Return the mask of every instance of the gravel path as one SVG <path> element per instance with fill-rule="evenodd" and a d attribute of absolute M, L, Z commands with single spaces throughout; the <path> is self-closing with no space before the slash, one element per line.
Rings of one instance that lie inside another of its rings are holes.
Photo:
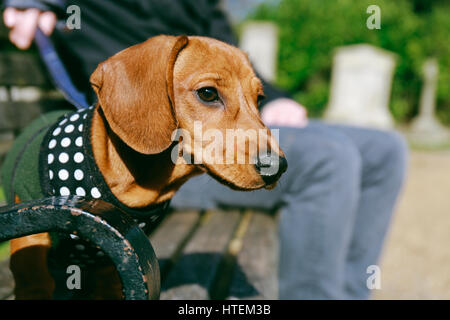
<path fill-rule="evenodd" d="M 450 152 L 412 152 L 410 159 L 410 165 L 408 178 L 391 227 L 380 265 L 381 269 L 381 290 L 374 290 L 373 299 L 450 299 Z"/>

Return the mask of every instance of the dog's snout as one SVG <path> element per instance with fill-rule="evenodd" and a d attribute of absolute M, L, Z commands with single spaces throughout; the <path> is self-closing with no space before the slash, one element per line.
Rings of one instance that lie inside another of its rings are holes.
<path fill-rule="evenodd" d="M 285 157 L 279 157 L 279 162 L 280 174 L 283 174 L 287 169 L 288 165 L 287 161 Z"/>
<path fill-rule="evenodd" d="M 280 156 L 277 154 L 264 154 L 258 156 L 256 160 L 255 167 L 258 172 L 261 176 L 264 182 L 268 185 L 272 184 L 277 181 L 280 177 L 287 169 L 287 161 L 285 157 Z"/>

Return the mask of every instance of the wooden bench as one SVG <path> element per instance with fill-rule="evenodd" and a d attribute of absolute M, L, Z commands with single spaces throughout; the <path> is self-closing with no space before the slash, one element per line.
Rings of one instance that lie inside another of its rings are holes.
<path fill-rule="evenodd" d="M 161 299 L 277 299 L 277 254 L 278 248 L 276 232 L 276 225 L 274 217 L 265 213 L 247 210 L 216 210 L 203 212 L 192 211 L 186 212 L 175 212 L 166 218 L 150 237 L 160 263 L 162 286 Z"/>
<path fill-rule="evenodd" d="M 168 214 L 150 236 L 150 240 L 156 253 L 159 264 L 161 279 L 161 299 L 277 299 L 277 258 L 278 246 L 276 217 L 267 213 L 250 210 L 216 210 L 204 212 L 194 211 L 173 212 Z M 0 299 L 13 299 L 13 279 L 8 267 L 8 260 L 0 261 Z"/>

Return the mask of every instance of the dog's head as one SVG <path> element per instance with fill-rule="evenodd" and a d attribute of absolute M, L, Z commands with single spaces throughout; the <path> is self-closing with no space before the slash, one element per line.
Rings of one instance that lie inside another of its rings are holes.
<path fill-rule="evenodd" d="M 181 163 L 188 157 L 194 165 L 209 173 L 213 177 L 235 189 L 248 190 L 273 187 L 287 166 L 283 153 L 268 129 L 260 119 L 257 107 L 259 101 L 263 96 L 262 84 L 255 74 L 246 54 L 234 47 L 213 39 L 202 37 L 188 37 L 156 36 L 143 43 L 124 50 L 102 63 L 91 76 L 91 84 L 96 92 L 104 115 L 110 127 L 118 137 L 131 148 L 142 154 L 158 154 L 175 145 L 174 140 L 181 142 L 181 150 L 177 150 L 174 162 Z"/>

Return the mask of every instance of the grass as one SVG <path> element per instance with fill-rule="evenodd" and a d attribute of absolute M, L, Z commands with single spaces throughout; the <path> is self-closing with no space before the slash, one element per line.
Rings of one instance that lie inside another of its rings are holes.
<path fill-rule="evenodd" d="M 431 145 L 421 144 L 413 142 L 410 142 L 410 146 L 412 150 L 423 151 L 428 151 L 432 152 L 437 151 L 450 151 L 450 143 L 446 143 L 438 145 Z"/>
<path fill-rule="evenodd" d="M 3 242 L 1 243 L 0 244 L 0 261 L 1 261 L 5 259 L 9 256 L 9 242 Z"/>

